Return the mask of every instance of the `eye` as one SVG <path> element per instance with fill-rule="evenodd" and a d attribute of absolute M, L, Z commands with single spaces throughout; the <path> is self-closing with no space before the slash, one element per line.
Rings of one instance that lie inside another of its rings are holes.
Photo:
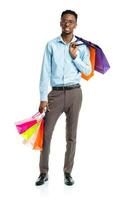
<path fill-rule="evenodd" d="M 75 23 L 75 21 L 71 20 L 64 20 L 64 19 L 61 21 L 63 25 L 64 24 L 69 23 L 71 25 Z"/>

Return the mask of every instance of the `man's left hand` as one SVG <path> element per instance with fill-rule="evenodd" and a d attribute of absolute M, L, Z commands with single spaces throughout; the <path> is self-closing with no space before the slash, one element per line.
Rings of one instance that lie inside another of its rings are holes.
<path fill-rule="evenodd" d="M 75 42 L 72 42 L 70 45 L 69 50 L 71 56 L 74 60 L 77 56 L 77 53 L 78 47 L 77 47 Z"/>

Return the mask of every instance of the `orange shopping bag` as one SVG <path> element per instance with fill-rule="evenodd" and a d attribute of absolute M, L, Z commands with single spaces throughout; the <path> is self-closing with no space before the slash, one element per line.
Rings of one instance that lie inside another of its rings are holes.
<path fill-rule="evenodd" d="M 83 78 L 86 80 L 88 80 L 94 75 L 95 61 L 95 48 L 91 47 L 89 47 L 90 53 L 90 59 L 91 63 L 92 71 L 89 75 L 86 75 L 82 73 L 81 76 Z"/>
<path fill-rule="evenodd" d="M 39 123 L 40 123 L 37 134 L 37 136 L 34 143 L 33 148 L 33 149 L 38 150 L 42 150 L 43 148 L 43 141 L 44 127 L 44 119 L 42 119 L 42 121 L 41 119 Z"/>

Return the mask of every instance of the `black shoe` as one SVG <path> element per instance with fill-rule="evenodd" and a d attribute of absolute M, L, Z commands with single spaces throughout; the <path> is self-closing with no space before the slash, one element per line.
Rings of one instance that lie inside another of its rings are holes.
<path fill-rule="evenodd" d="M 74 181 L 70 174 L 70 173 L 65 172 L 64 175 L 64 183 L 69 186 L 73 185 L 74 183 Z"/>
<path fill-rule="evenodd" d="M 46 181 L 48 180 L 48 176 L 47 173 L 41 173 L 36 182 L 35 183 L 36 186 L 43 185 L 45 182 Z"/>

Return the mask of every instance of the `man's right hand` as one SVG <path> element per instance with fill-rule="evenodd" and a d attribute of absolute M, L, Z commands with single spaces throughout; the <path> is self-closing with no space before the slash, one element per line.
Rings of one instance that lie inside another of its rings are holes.
<path fill-rule="evenodd" d="M 39 107 L 39 112 L 42 113 L 45 111 L 45 108 L 48 108 L 48 101 L 41 101 Z"/>

